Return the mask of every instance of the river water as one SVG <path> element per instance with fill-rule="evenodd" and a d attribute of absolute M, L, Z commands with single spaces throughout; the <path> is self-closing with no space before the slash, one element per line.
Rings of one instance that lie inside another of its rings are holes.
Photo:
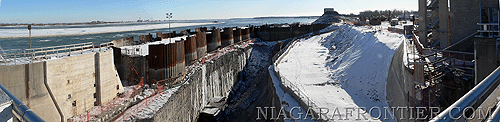
<path fill-rule="evenodd" d="M 139 40 L 139 35 L 145 35 L 149 33 L 153 35 L 157 32 L 162 32 L 166 33 L 170 29 L 166 28 L 161 28 L 142 30 L 130 31 L 114 32 L 110 32 L 94 34 L 78 35 L 65 36 L 43 37 L 39 37 L 31 38 L 33 48 L 42 47 L 54 46 L 61 45 L 74 44 L 88 42 L 93 42 L 98 44 L 111 41 L 117 39 L 133 36 L 135 40 Z M 264 19 L 242 18 L 237 19 L 231 19 L 209 20 L 177 20 L 172 22 L 180 25 L 184 24 L 195 23 L 209 23 L 203 25 L 189 26 L 177 27 L 171 28 L 172 31 L 176 31 L 178 33 L 183 30 L 190 29 L 193 31 L 198 27 L 212 27 L 212 26 L 220 28 L 227 27 L 240 27 L 250 25 L 276 24 L 283 23 L 293 23 L 297 22 L 304 23 L 308 23 L 313 21 L 316 19 L 302 18 L 282 18 Z M 91 28 L 108 27 L 117 27 L 138 26 L 148 24 L 164 24 L 169 22 L 156 22 L 154 23 L 137 23 L 115 24 L 82 25 L 62 26 L 34 26 L 32 31 L 41 30 L 47 30 L 51 29 L 60 30 L 70 30 L 79 29 L 83 30 Z M 29 38 L 11 38 L 9 39 L 0 39 L 0 45 L 4 50 L 13 49 L 25 49 L 29 48 L 30 44 Z M 26 27 L 0 27 L 0 35 L 8 35 L 7 32 L 15 31 L 18 32 L 22 29 L 25 29 L 26 36 L 30 35 Z M 217 20 L 220 23 L 212 23 Z"/>

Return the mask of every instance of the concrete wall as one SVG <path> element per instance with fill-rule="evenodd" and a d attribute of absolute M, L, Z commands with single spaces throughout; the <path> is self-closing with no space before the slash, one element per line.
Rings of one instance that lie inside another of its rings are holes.
<path fill-rule="evenodd" d="M 392 60 L 387 78 L 386 91 L 387 94 L 386 98 L 390 107 L 396 107 L 401 106 L 399 107 L 408 106 L 414 106 L 410 100 L 413 98 L 415 98 L 414 93 L 415 93 L 414 86 L 414 80 L 412 73 L 404 66 L 403 62 L 404 48 L 403 49 L 404 43 L 402 43 L 398 48 L 395 53 L 392 59 Z M 404 118 L 408 119 L 409 115 L 408 111 L 405 111 L 403 115 L 404 115 Z M 400 115 L 402 114 L 396 114 L 396 118 L 401 118 Z M 411 121 L 409 120 L 404 120 L 407 121 Z"/>
<path fill-rule="evenodd" d="M 476 24 L 480 22 L 480 5 L 483 7 L 494 7 L 498 6 L 499 2 L 498 0 L 457 0 L 455 1 L 449 1 L 450 7 L 449 17 L 450 27 L 450 32 L 451 36 L 450 40 L 451 44 L 453 44 L 466 37 L 474 33 L 479 29 L 480 29 L 478 25 Z"/>
<path fill-rule="evenodd" d="M 81 114 L 92 107 L 96 104 L 105 104 L 114 98 L 119 92 L 123 92 L 123 88 L 113 63 L 113 52 L 110 50 L 105 52 L 85 54 L 81 55 L 46 61 L 20 65 L 0 66 L 0 71 L 1 79 L 0 83 L 20 99 L 42 118 L 47 121 L 60 121 L 60 117 L 53 101 L 52 100 L 44 83 L 46 81 L 64 115 L 64 120 L 76 115 Z M 101 102 L 95 103 L 99 98 Z M 95 92 L 97 99 L 93 97 Z"/>
<path fill-rule="evenodd" d="M 475 84 L 477 84 L 487 77 L 491 72 L 495 70 L 498 65 L 497 64 L 496 47 L 496 38 L 485 38 L 477 37 L 475 38 L 474 39 L 474 43 L 475 51 L 474 49 L 475 59 L 475 75 L 476 73 L 475 80 Z"/>
<path fill-rule="evenodd" d="M 29 73 L 27 71 L 28 65 L 8 65 L 4 66 L 0 66 L 0 83 L 4 86 L 13 94 L 18 97 L 18 99 L 24 102 L 25 103 L 27 103 L 27 95 L 26 85 L 28 81 L 29 77 L 28 76 Z"/>
<path fill-rule="evenodd" d="M 217 97 L 227 97 L 235 82 L 237 82 L 237 73 L 243 70 L 243 68 L 246 64 L 246 60 L 249 58 L 252 47 L 248 45 L 248 47 L 231 52 L 228 53 L 215 59 L 212 59 L 213 63 L 206 63 L 202 65 L 197 65 L 192 74 L 188 79 L 188 84 L 183 85 L 170 97 L 168 102 L 164 105 L 154 117 L 154 121 L 197 121 L 198 115 L 211 98 Z"/>
<path fill-rule="evenodd" d="M 113 61 L 113 55 L 112 51 L 108 51 L 103 53 L 98 53 L 99 55 L 99 74 L 96 76 L 99 76 L 100 80 L 99 81 L 100 87 L 96 87 L 100 89 L 100 96 L 99 98 L 101 99 L 100 104 L 105 104 L 114 99 L 117 95 L 117 93 L 122 93 L 124 89 L 119 77 L 116 69 L 112 61 Z"/>
<path fill-rule="evenodd" d="M 93 96 L 96 90 L 94 86 L 95 82 L 95 61 L 95 53 L 91 53 L 93 54 L 88 54 L 76 56 L 56 60 L 46 61 L 47 77 L 47 81 L 51 90 L 59 105 L 66 119 L 72 116 L 80 114 L 93 107 L 96 100 Z M 76 102 L 76 106 L 73 106 L 74 102 Z"/>

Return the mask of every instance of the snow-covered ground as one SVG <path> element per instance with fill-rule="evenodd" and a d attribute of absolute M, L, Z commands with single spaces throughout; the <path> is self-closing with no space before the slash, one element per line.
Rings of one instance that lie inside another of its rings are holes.
<path fill-rule="evenodd" d="M 175 43 L 175 41 L 180 41 L 181 39 L 186 40 L 186 38 L 189 36 L 180 36 L 178 37 L 162 39 L 161 41 L 150 42 L 146 42 L 148 43 L 137 45 L 127 46 L 119 47 L 121 48 L 121 52 L 123 55 L 136 56 L 145 56 L 149 55 L 149 45 L 153 45 L 166 44 Z M 188 35 L 191 37 L 194 35 Z"/>
<path fill-rule="evenodd" d="M 94 34 L 101 33 L 118 32 L 131 31 L 144 30 L 155 29 L 168 28 L 170 24 L 166 23 L 162 24 L 157 24 L 137 25 L 129 26 L 123 25 L 117 26 L 99 27 L 77 28 L 69 28 L 47 29 L 32 29 L 32 37 L 58 36 L 67 35 L 77 35 Z M 29 30 L 25 29 L 0 29 L 0 38 L 22 37 L 26 37 Z M 172 28 L 177 27 L 192 26 L 196 26 L 210 24 L 212 23 L 171 23 L 170 27 Z"/>
<path fill-rule="evenodd" d="M 305 93 L 318 107 L 330 109 L 327 114 L 329 119 L 339 120 L 339 113 L 341 118 L 353 121 L 357 119 L 366 120 L 357 113 L 369 112 L 365 115 L 369 121 L 381 121 L 376 119 L 379 115 L 378 110 L 382 111 L 380 119 L 383 121 L 395 121 L 393 120 L 385 120 L 384 111 L 384 107 L 389 107 L 386 100 L 386 79 L 391 61 L 396 49 L 404 39 L 404 35 L 388 32 L 385 26 L 371 27 L 365 26 L 359 27 L 355 27 L 348 25 L 339 25 L 339 29 L 333 32 L 327 33 L 309 38 L 300 40 L 290 49 L 288 54 L 277 63 L 277 69 L 282 76 L 290 81 Z M 373 110 L 370 117 L 370 109 L 374 109 Z M 364 111 L 357 108 L 366 108 Z"/>
<path fill-rule="evenodd" d="M 284 91 L 280 86 L 280 82 L 278 78 L 274 72 L 273 73 L 274 68 L 275 67 L 271 66 L 268 68 L 271 78 L 272 78 L 273 86 L 274 86 L 276 90 L 276 94 L 277 94 L 280 100 L 281 104 L 284 108 L 284 110 L 290 110 L 294 107 L 302 106 L 292 97 L 292 96 Z M 296 110 L 294 111 L 286 111 L 289 112 L 293 112 L 290 114 L 294 115 L 298 115 L 302 113 L 304 113 L 304 111 L 300 111 Z M 312 121 L 314 120 L 307 119 L 303 119 L 301 116 L 302 121 Z M 284 120 L 287 121 L 287 122 L 292 120 Z"/>

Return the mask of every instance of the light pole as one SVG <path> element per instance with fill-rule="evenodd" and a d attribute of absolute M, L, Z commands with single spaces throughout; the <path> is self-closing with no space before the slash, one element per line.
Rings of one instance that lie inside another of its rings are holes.
<path fill-rule="evenodd" d="M 171 33 L 170 27 L 171 28 L 170 26 L 171 22 L 170 20 L 172 17 L 172 13 L 168 13 L 167 11 L 166 16 L 166 18 L 170 19 L 169 20 L 169 33 Z M 170 42 L 171 40 L 172 36 L 171 38 L 170 36 Z"/>
<path fill-rule="evenodd" d="M 32 24 L 29 24 L 28 27 L 29 33 L 30 47 L 30 52 L 32 52 L 33 52 L 32 49 L 32 45 L 31 34 L 31 30 L 32 26 L 31 28 Z M 30 57 L 31 57 L 31 53 L 30 53 Z"/>
<path fill-rule="evenodd" d="M 167 11 L 166 16 L 167 19 L 168 17 L 169 21 L 169 33 L 171 33 L 170 29 L 170 18 L 172 18 L 172 13 L 168 13 Z M 167 67 L 165 67 L 165 79 L 167 79 Z M 164 59 L 168 58 L 166 57 L 166 53 L 165 52 L 164 54 Z M 171 38 L 173 37 L 169 37 L 169 44 L 171 42 Z M 166 66 L 167 66 L 166 61 L 164 61 L 165 65 Z M 165 51 L 165 49 L 164 47 L 164 53 Z"/>

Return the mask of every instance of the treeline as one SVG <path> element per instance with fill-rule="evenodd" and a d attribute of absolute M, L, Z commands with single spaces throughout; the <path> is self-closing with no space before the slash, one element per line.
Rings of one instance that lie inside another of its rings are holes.
<path fill-rule="evenodd" d="M 373 19 L 383 20 L 382 21 L 393 19 L 391 18 L 396 18 L 409 19 L 410 15 L 412 14 L 416 16 L 418 16 L 418 11 L 401 10 L 397 10 L 396 9 L 392 10 L 377 10 L 371 11 L 373 10 L 368 10 L 361 12 L 360 12 L 359 16 L 360 20 Z"/>

